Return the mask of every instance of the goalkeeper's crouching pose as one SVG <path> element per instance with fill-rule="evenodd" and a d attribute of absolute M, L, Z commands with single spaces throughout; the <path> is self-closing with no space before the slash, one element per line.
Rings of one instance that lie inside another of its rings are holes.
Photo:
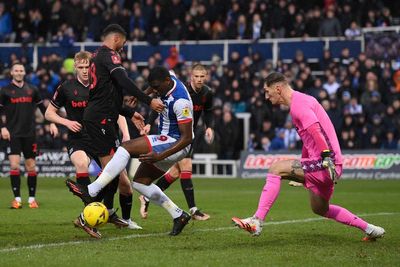
<path fill-rule="evenodd" d="M 374 240 L 383 236 L 385 232 L 383 228 L 368 223 L 344 208 L 333 204 L 329 202 L 334 190 L 334 186 L 341 175 L 343 160 L 338 140 L 333 126 L 326 112 L 316 99 L 308 95 L 293 90 L 285 76 L 280 73 L 272 73 L 267 76 L 264 83 L 265 97 L 274 104 L 287 105 L 290 109 L 290 114 L 297 131 L 303 142 L 302 156 L 300 160 L 283 160 L 272 164 L 267 175 L 266 183 L 262 191 L 257 210 L 253 216 L 245 219 L 232 218 L 233 222 L 239 227 L 255 235 L 260 235 L 262 228 L 262 223 L 278 196 L 280 191 L 281 179 L 286 179 L 302 183 L 310 193 L 311 207 L 314 213 L 341 223 L 358 228 L 366 234 L 365 240 Z"/>

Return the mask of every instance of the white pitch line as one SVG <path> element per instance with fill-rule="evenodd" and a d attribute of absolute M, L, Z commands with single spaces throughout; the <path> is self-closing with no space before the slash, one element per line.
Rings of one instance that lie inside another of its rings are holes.
<path fill-rule="evenodd" d="M 0 253 L 4 253 L 17 251 L 25 249 L 38 249 L 52 247 L 58 247 L 70 245 L 74 245 L 86 243 L 97 242 L 91 238 L 90 240 L 80 241 L 74 241 L 55 243 L 40 244 L 25 246 L 0 249 Z M 163 233 L 138 234 L 119 237 L 107 238 L 103 238 L 100 240 L 107 241 L 111 241 L 129 239 L 137 238 L 154 237 L 167 236 L 168 232 Z M 289 220 L 272 222 L 266 222 L 262 225 L 280 225 L 285 224 L 304 223 L 316 221 L 327 220 L 327 218 L 321 217 L 315 218 L 309 218 L 293 220 Z M 217 228 L 201 229 L 193 230 L 193 232 L 204 232 L 221 231 L 234 229 L 238 228 L 233 226 L 231 227 L 223 227 Z M 361 217 L 384 216 L 389 216 L 396 215 L 400 214 L 400 213 L 384 212 L 379 213 L 363 214 L 357 215 Z"/>

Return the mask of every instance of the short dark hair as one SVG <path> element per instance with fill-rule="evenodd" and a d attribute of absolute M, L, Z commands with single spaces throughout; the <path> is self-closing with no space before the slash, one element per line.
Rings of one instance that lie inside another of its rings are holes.
<path fill-rule="evenodd" d="M 264 81 L 267 86 L 268 87 L 269 87 L 276 83 L 283 82 L 287 83 L 287 79 L 286 78 L 282 73 L 276 72 L 272 72 L 266 77 Z"/>
<path fill-rule="evenodd" d="M 25 69 L 25 67 L 20 61 L 16 61 L 14 62 L 13 62 L 10 68 L 10 70 L 13 70 L 14 66 L 19 65 L 23 66 Z"/>
<path fill-rule="evenodd" d="M 148 82 L 150 83 L 154 81 L 162 81 L 166 80 L 166 78 L 170 77 L 170 75 L 169 70 L 162 66 L 155 66 L 150 72 L 148 78 Z"/>
<path fill-rule="evenodd" d="M 103 35 L 104 37 L 111 33 L 117 33 L 121 34 L 126 37 L 127 35 L 126 31 L 118 24 L 109 24 L 103 31 Z"/>

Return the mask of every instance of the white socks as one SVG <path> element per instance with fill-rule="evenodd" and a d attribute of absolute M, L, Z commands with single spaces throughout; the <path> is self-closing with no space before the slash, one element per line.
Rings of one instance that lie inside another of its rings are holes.
<path fill-rule="evenodd" d="M 90 197 L 94 197 L 107 185 L 125 168 L 129 161 L 130 155 L 128 151 L 122 147 L 119 147 L 108 164 L 106 165 L 101 174 L 95 181 L 88 186 L 88 190 Z"/>
<path fill-rule="evenodd" d="M 194 214 L 198 209 L 197 207 L 193 207 L 191 208 L 190 208 L 189 212 L 190 210 L 190 214 Z"/>
<path fill-rule="evenodd" d="M 20 203 L 21 203 L 22 199 L 21 201 L 21 197 L 15 197 L 15 200 Z"/>
<path fill-rule="evenodd" d="M 146 185 L 140 183 L 132 182 L 132 187 L 147 198 L 153 202 L 167 210 L 167 212 L 171 215 L 173 219 L 177 218 L 182 215 L 183 211 L 174 203 L 173 203 L 168 197 L 159 187 L 154 184 Z"/>
<path fill-rule="evenodd" d="M 35 201 L 35 197 L 29 197 L 28 199 L 28 203 L 33 203 L 31 202 Z M 19 202 L 21 202 L 20 200 Z M 17 201 L 18 201 L 18 200 L 17 199 Z"/>

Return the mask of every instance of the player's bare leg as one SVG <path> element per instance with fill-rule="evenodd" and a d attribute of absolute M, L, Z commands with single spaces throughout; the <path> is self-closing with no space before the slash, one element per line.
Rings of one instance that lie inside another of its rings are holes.
<path fill-rule="evenodd" d="M 39 208 L 39 206 L 35 198 L 37 183 L 36 162 L 34 158 L 27 158 L 29 159 L 25 159 L 25 169 L 28 175 L 27 181 L 29 194 L 29 200 L 28 198 L 29 207 L 33 209 Z"/>
<path fill-rule="evenodd" d="M 22 203 L 20 191 L 21 178 L 20 177 L 20 155 L 10 155 L 8 156 L 10 163 L 10 178 L 12 190 L 14 195 L 14 199 L 11 203 L 11 208 L 14 209 L 18 209 L 22 208 Z"/>

